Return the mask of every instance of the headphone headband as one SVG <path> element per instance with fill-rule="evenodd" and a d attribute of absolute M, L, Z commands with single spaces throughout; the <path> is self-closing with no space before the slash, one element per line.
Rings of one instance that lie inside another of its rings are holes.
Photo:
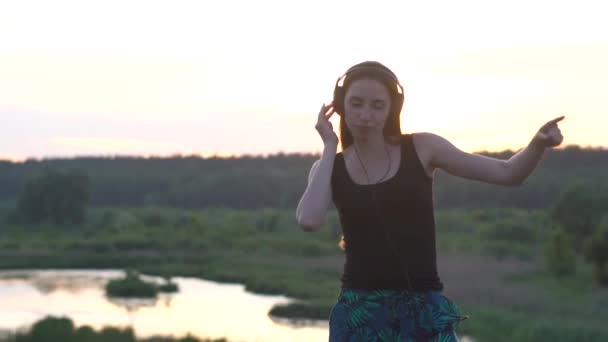
<path fill-rule="evenodd" d="M 377 62 L 370 61 L 368 62 L 364 62 L 351 67 L 341 76 L 338 79 L 336 83 L 336 87 L 342 87 L 347 77 L 351 74 L 355 72 L 364 71 L 368 71 L 371 73 L 380 73 L 386 76 L 396 83 L 397 91 L 400 95 L 403 95 L 403 88 L 399 81 L 397 77 L 392 71 L 382 64 Z"/>
<path fill-rule="evenodd" d="M 357 70 L 362 69 L 368 69 L 381 72 L 387 74 L 393 79 L 398 82 L 397 76 L 388 68 L 382 64 L 378 62 L 372 61 L 366 61 L 368 62 L 363 62 L 353 66 L 346 71 L 345 75 Z"/>

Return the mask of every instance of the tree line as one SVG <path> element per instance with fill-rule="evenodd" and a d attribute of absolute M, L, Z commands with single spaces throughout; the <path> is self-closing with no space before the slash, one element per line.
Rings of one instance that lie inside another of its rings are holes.
<path fill-rule="evenodd" d="M 52 172 L 75 173 L 85 175 L 89 184 L 87 195 L 92 205 L 122 205 L 133 206 L 156 205 L 189 208 L 223 207 L 240 209 L 275 208 L 294 208 L 306 186 L 307 175 L 312 163 L 320 156 L 313 154 L 279 154 L 267 156 L 248 156 L 224 158 L 217 157 L 179 156 L 162 158 L 124 157 L 84 157 L 69 159 L 48 159 L 19 162 L 0 161 L 0 200 L 14 200 L 26 191 L 28 181 Z M 530 209 L 546 208 L 554 202 L 564 185 L 576 182 L 583 182 L 593 187 L 608 184 L 608 150 L 570 146 L 561 149 L 548 151 L 536 172 L 520 187 L 512 188 L 495 186 L 453 177 L 440 171 L 436 176 L 435 187 L 435 201 L 437 209 L 508 207 Z M 499 153 L 479 152 L 484 155 L 505 159 L 513 155 L 514 151 L 504 151 Z"/>

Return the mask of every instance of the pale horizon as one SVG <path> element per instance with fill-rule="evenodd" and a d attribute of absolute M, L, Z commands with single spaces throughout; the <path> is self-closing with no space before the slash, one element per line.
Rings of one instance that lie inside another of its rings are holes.
<path fill-rule="evenodd" d="M 320 153 L 323 145 L 314 128 L 320 104 L 330 101 L 335 80 L 350 66 L 364 60 L 378 60 L 393 70 L 405 86 L 406 96 L 402 117 L 403 133 L 427 131 L 441 135 L 467 152 L 517 150 L 525 146 L 544 122 L 565 114 L 566 119 L 559 123 L 564 136 L 563 146 L 607 148 L 604 127 L 608 126 L 608 23 L 604 19 L 602 1 L 581 1 L 573 4 L 547 1 L 514 1 L 507 4 L 490 3 L 479 0 L 415 2 L 386 0 L 373 3 L 346 1 L 293 3 L 263 0 L 254 2 L 236 1 L 209 4 L 195 1 L 11 2 L 0 6 L 0 159 L 18 160 L 96 156 L 153 156 L 190 155 L 213 156 L 270 155 L 278 153 Z"/>

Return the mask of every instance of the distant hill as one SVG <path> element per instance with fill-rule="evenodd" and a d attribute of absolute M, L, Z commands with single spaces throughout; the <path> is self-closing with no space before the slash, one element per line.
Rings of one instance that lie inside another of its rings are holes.
<path fill-rule="evenodd" d="M 65 171 L 79 171 L 88 175 L 92 185 L 91 193 L 93 205 L 164 205 L 194 208 L 214 206 L 237 208 L 251 208 L 270 207 L 291 208 L 295 207 L 306 185 L 306 179 L 310 167 L 319 155 L 305 154 L 277 154 L 269 156 L 246 156 L 229 158 L 184 156 L 161 158 L 115 157 L 85 157 L 70 159 L 48 159 L 19 162 L 0 161 L 0 200 L 11 200 L 16 198 L 22 190 L 27 180 L 48 170 Z M 457 178 L 441 172 L 437 174 L 435 185 L 435 198 L 438 208 L 496 207 L 543 208 L 552 204 L 563 187 L 573 182 L 585 182 L 599 186 L 608 186 L 608 149 L 585 148 L 569 146 L 562 149 L 547 151 L 539 167 L 522 187 L 511 188 L 489 185 Z M 513 155 L 512 150 L 498 153 L 478 152 L 485 155 L 506 159 Z"/>

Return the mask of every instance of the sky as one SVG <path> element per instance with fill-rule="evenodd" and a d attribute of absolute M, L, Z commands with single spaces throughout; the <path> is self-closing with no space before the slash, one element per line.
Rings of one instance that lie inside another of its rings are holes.
<path fill-rule="evenodd" d="M 185 1 L 112 1 L 0 1 L 0 159 L 12 159 L 126 155 L 156 156 L 175 155 L 264 155 L 282 152 L 320 153 L 323 144 L 314 127 L 320 106 L 330 101 L 336 79 L 352 65 L 365 60 L 381 61 L 395 72 L 405 88 L 406 98 L 401 120 L 403 133 L 428 131 L 442 136 L 467 152 L 513 150 L 524 148 L 542 124 L 563 114 L 567 118 L 560 123 L 565 145 L 607 147 L 608 143 L 604 130 L 608 125 L 608 25 L 602 1 L 515 0 L 507 2 L 481 0 L 441 1 L 354 1 Z M 338 117 L 331 120 L 337 128 Z"/>

